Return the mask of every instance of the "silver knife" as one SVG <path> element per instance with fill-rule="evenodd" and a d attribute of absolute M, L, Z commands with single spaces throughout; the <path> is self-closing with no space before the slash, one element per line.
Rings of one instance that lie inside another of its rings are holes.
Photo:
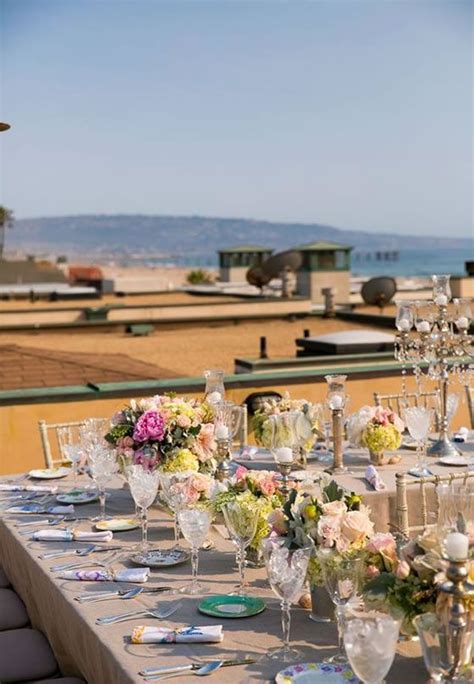
<path fill-rule="evenodd" d="M 185 665 L 153 668 L 149 668 L 139 671 L 140 676 L 149 676 L 174 673 L 175 672 L 180 672 L 191 671 L 199 669 L 207 662 L 201 662 L 199 663 L 194 663 Z M 221 667 L 224 667 L 238 665 L 251 664 L 256 662 L 256 658 L 243 658 L 241 659 L 233 659 L 223 660 Z"/>
<path fill-rule="evenodd" d="M 87 547 L 72 549 L 65 549 L 58 551 L 49 552 L 44 554 L 39 557 L 42 559 L 51 559 L 63 556 L 73 555 L 80 556 L 86 556 L 92 553 L 109 551 L 114 550 L 119 550 L 125 547 L 119 546 L 102 547 L 92 544 Z"/>
<path fill-rule="evenodd" d="M 92 601 L 92 602 L 101 598 L 105 598 L 119 595 L 125 591 L 123 590 L 111 590 L 113 591 L 102 592 L 98 592 L 87 594 L 82 594 L 74 598 L 78 601 L 82 603 Z M 163 592 L 171 589 L 171 587 L 157 587 L 155 588 L 143 588 L 141 593 L 154 593 Z"/>

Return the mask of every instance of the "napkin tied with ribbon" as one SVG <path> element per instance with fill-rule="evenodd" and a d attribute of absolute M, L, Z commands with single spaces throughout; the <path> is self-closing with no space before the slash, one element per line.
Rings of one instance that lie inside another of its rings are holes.
<path fill-rule="evenodd" d="M 365 474 L 365 478 L 368 483 L 377 491 L 385 490 L 387 487 L 385 483 L 379 475 L 374 465 L 369 465 L 366 470 Z"/>
<path fill-rule="evenodd" d="M 74 513 L 74 505 L 60 506 L 50 506 L 45 508 L 37 504 L 23 504 L 25 505 L 14 506 L 7 509 L 7 513 L 20 513 L 43 514 L 48 514 L 69 515 Z"/>
<path fill-rule="evenodd" d="M 80 581 L 113 581 L 120 582 L 143 583 L 147 582 L 150 574 L 150 569 L 146 567 L 141 568 L 125 568 L 117 571 L 99 570 L 72 570 L 62 572 L 58 577 L 62 579 Z"/>
<path fill-rule="evenodd" d="M 37 485 L 28 485 L 14 484 L 0 483 L 0 492 L 28 492 L 49 493 L 53 494 L 57 492 L 58 488 L 57 486 Z"/>
<path fill-rule="evenodd" d="M 101 542 L 110 542 L 113 538 L 113 533 L 110 531 L 94 532 L 67 530 L 45 529 L 34 532 L 31 538 L 36 541 L 56 541 Z"/>
<path fill-rule="evenodd" d="M 217 643 L 223 641 L 223 625 L 207 625 L 205 626 L 190 626 L 175 630 L 163 627 L 143 626 L 138 626 L 132 630 L 131 639 L 133 644 L 154 643 Z"/>

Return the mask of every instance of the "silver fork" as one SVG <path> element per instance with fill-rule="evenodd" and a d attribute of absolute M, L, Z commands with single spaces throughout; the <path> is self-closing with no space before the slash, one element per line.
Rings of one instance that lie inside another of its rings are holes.
<path fill-rule="evenodd" d="M 161 610 L 157 609 L 149 609 L 116 615 L 100 617 L 96 619 L 96 624 L 104 625 L 107 624 L 113 624 L 135 618 L 136 617 L 143 617 L 147 616 L 156 618 L 157 619 L 165 619 L 176 612 L 182 604 L 179 602 L 165 608 Z"/>
<path fill-rule="evenodd" d="M 88 560 L 80 562 L 70 563 L 51 566 L 50 571 L 55 572 L 78 569 L 85 567 L 92 567 L 96 566 L 103 567 L 108 569 L 112 563 L 116 559 L 120 552 L 115 551 L 101 561 L 97 560 Z"/>
<path fill-rule="evenodd" d="M 22 522 L 16 524 L 16 527 L 37 526 L 45 525 L 52 526 L 58 525 L 66 520 L 66 516 L 62 516 L 58 518 L 52 518 L 44 520 L 41 520 Z"/>

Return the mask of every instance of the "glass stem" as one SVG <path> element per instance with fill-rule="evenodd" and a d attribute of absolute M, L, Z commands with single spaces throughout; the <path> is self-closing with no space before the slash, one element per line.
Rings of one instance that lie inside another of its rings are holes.
<path fill-rule="evenodd" d="M 238 566 L 239 576 L 240 580 L 238 593 L 242 596 L 245 592 L 245 548 L 244 544 L 239 544 L 237 550 L 236 555 L 236 559 Z"/>
<path fill-rule="evenodd" d="M 336 606 L 335 614 L 336 620 L 337 633 L 338 643 L 338 647 L 339 653 L 344 654 L 343 641 L 342 629 L 340 612 L 340 608 Z"/>
<path fill-rule="evenodd" d="M 173 513 L 174 519 L 174 526 L 175 546 L 179 546 L 179 541 L 181 532 L 180 529 L 177 513 L 175 512 Z"/>
<path fill-rule="evenodd" d="M 148 533 L 148 528 L 147 509 L 143 507 L 140 512 L 141 517 L 142 537 L 142 546 L 144 550 L 147 548 L 148 542 L 147 531 Z"/>
<path fill-rule="evenodd" d="M 73 477 L 73 489 L 74 491 L 77 487 L 77 477 L 78 473 L 77 472 L 78 468 L 78 464 L 76 460 L 72 463 Z"/>
<path fill-rule="evenodd" d="M 283 600 L 281 603 L 281 609 L 282 613 L 281 615 L 283 638 L 284 649 L 289 649 L 290 640 L 290 636 L 291 616 L 290 611 L 291 605 L 289 601 Z"/>
<path fill-rule="evenodd" d="M 199 549 L 193 546 L 191 555 L 192 569 L 192 588 L 196 590 L 197 584 L 199 553 Z"/>
<path fill-rule="evenodd" d="M 105 510 L 106 498 L 106 494 L 105 490 L 100 490 L 99 495 L 100 512 L 99 514 L 100 520 L 105 520 Z"/>

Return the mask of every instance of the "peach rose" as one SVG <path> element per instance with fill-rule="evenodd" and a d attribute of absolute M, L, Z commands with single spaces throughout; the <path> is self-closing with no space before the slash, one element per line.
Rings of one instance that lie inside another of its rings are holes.
<path fill-rule="evenodd" d="M 410 572 L 410 568 L 409 564 L 405 561 L 400 561 L 395 571 L 395 576 L 399 579 L 405 579 L 409 576 Z"/>
<path fill-rule="evenodd" d="M 321 505 L 324 515 L 338 516 L 342 515 L 347 512 L 347 507 L 343 500 L 342 502 L 338 500 L 327 503 Z"/>
<path fill-rule="evenodd" d="M 362 540 L 372 534 L 374 530 L 374 526 L 367 514 L 363 511 L 348 511 L 343 517 L 341 524 L 341 532 L 351 543 Z"/>
<path fill-rule="evenodd" d="M 280 535 L 286 534 L 288 530 L 287 521 L 285 516 L 282 510 L 276 509 L 269 515 L 267 519 L 269 524 L 273 529 L 273 531 Z"/>

